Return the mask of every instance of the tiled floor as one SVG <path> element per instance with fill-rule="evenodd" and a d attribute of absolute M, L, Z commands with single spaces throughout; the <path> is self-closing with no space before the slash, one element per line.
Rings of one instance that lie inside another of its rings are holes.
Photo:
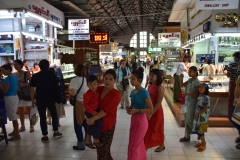
<path fill-rule="evenodd" d="M 237 136 L 237 131 L 233 128 L 209 128 L 207 135 L 206 133 L 207 148 L 204 152 L 200 153 L 193 147 L 197 142 L 197 137 L 193 135 L 190 142 L 184 143 L 180 143 L 179 140 L 184 134 L 184 129 L 178 125 L 172 113 L 165 100 L 163 102 L 165 129 L 165 141 L 166 149 L 160 153 L 154 153 L 155 148 L 147 150 L 148 160 L 225 160 L 240 160 L 240 150 L 235 149 L 235 139 Z M 50 126 L 48 130 L 49 131 L 50 143 L 46 144 L 42 143 L 40 140 L 42 136 L 39 123 L 36 125 L 34 133 L 30 133 L 28 127 L 26 131 L 22 132 L 21 133 L 22 140 L 11 142 L 6 146 L 4 141 L 0 142 L 0 160 L 74 160 L 78 159 L 83 160 L 96 160 L 96 150 L 87 149 L 84 151 L 74 151 L 71 146 L 76 145 L 77 140 L 75 134 L 73 126 L 73 115 L 72 106 L 65 105 L 66 117 L 61 119 L 61 127 L 58 129 L 63 133 L 63 137 L 56 139 L 52 139 L 52 127 Z M 127 148 L 129 136 L 130 118 L 126 111 L 119 108 L 117 114 L 117 123 L 111 150 L 114 160 L 127 160 Z M 12 124 L 8 121 L 7 128 L 9 134 L 12 130 Z M 26 117 L 26 126 L 30 126 Z M 142 84 L 145 85 L 145 78 Z M 148 68 L 145 72 L 148 73 Z"/>
<path fill-rule="evenodd" d="M 163 104 L 165 120 L 165 141 L 166 149 L 160 153 L 155 153 L 153 148 L 147 151 L 148 160 L 224 160 L 222 159 L 240 160 L 240 150 L 236 150 L 234 141 L 238 131 L 232 128 L 209 128 L 206 138 L 207 142 L 207 150 L 201 153 L 197 152 L 193 146 L 197 143 L 196 136 L 193 135 L 191 141 L 186 143 L 180 143 L 178 139 L 184 135 L 184 128 L 179 127 L 174 117 L 165 100 L 164 100 Z M 41 133 L 39 123 L 36 125 L 34 134 L 29 132 L 29 126 L 27 130 L 21 133 L 22 140 L 11 142 L 6 146 L 4 141 L 0 142 L 0 160 L 18 160 L 22 159 L 27 160 L 72 160 L 76 159 L 87 160 L 92 160 L 96 159 L 96 154 L 95 150 L 87 149 L 84 151 L 76 151 L 72 150 L 72 146 L 75 145 L 77 140 L 74 132 L 73 125 L 72 107 L 66 104 L 65 108 L 67 117 L 62 119 L 61 120 L 61 125 L 60 130 L 64 136 L 58 139 L 52 139 L 52 128 L 49 126 L 49 135 L 51 138 L 50 144 L 45 144 L 40 141 Z M 124 110 L 118 109 L 118 114 L 117 123 L 111 150 L 114 160 L 127 160 L 127 150 L 130 121 L 130 117 Z M 12 130 L 12 126 L 10 122 L 8 122 L 7 127 L 8 134 Z M 26 117 L 26 119 L 26 126 L 30 125 Z"/>

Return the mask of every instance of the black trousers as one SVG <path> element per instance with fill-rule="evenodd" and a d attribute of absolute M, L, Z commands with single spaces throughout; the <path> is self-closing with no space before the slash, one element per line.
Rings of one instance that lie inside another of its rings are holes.
<path fill-rule="evenodd" d="M 96 120 L 94 124 L 95 125 L 87 125 L 87 129 L 86 133 L 89 135 L 93 136 L 93 138 L 99 139 L 101 135 L 101 131 L 103 122 L 102 118 L 97 120 Z M 86 117 L 88 118 L 92 118 L 93 116 L 93 115 L 87 112 L 85 112 Z"/>
<path fill-rule="evenodd" d="M 51 113 L 52 119 L 52 123 L 53 129 L 54 131 L 58 131 L 58 117 L 56 109 L 55 102 L 48 102 L 45 104 L 37 104 L 37 106 L 40 118 L 40 126 L 42 131 L 42 135 L 48 135 L 48 129 L 46 121 L 46 109 L 47 107 L 50 113 Z"/>

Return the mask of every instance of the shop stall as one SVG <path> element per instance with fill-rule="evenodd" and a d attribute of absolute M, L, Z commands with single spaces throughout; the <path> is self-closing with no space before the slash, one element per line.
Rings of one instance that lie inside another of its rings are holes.
<path fill-rule="evenodd" d="M 54 44 L 57 40 L 57 28 L 63 28 L 62 24 L 64 24 L 64 16 L 62 12 L 53 7 L 47 3 L 43 1 L 31 0 L 21 0 L 17 1 L 11 0 L 1 2 L 0 9 L 0 34 L 3 37 L 11 37 L 11 39 L 1 39 L 1 46 L 0 52 L 6 52 L 1 56 L 5 56 L 9 58 L 1 58 L 4 59 L 1 63 L 5 63 L 6 59 L 13 60 L 17 58 L 23 60 L 25 59 L 29 61 L 29 67 L 32 67 L 34 62 L 38 62 L 42 59 L 47 59 L 51 62 L 53 62 L 53 56 Z"/>

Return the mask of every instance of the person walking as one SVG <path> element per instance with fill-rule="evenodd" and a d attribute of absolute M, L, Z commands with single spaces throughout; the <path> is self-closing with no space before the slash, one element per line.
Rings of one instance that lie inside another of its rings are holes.
<path fill-rule="evenodd" d="M 162 85 L 162 77 L 161 72 L 157 69 L 152 69 L 150 72 L 149 77 L 149 81 L 150 83 L 148 87 L 148 91 L 150 95 L 152 103 L 153 103 L 153 113 L 149 114 L 147 114 L 148 120 L 148 129 L 144 139 L 146 149 L 152 148 L 153 147 L 158 146 L 155 150 L 155 152 L 160 152 L 164 150 L 165 149 L 164 140 L 164 115 L 162 106 L 162 102 L 164 94 L 164 89 Z"/>
<path fill-rule="evenodd" d="M 179 65 L 178 64 L 177 70 L 174 76 L 174 86 L 173 90 L 174 94 L 173 99 L 175 102 L 180 102 L 179 98 L 178 96 L 181 91 L 180 80 L 180 75 L 185 71 L 187 71 L 187 67 L 185 66 L 187 66 L 189 62 L 188 59 L 181 59 Z"/>
<path fill-rule="evenodd" d="M 234 100 L 234 92 L 236 87 L 236 83 L 235 82 L 238 76 L 239 74 L 240 76 L 240 51 L 233 53 L 233 55 L 234 61 L 229 63 L 227 70 L 227 77 L 231 78 L 230 79 L 229 84 L 228 101 L 228 116 L 230 115 L 232 108 Z M 239 141 L 240 143 L 240 138 Z"/>
<path fill-rule="evenodd" d="M 120 59 L 120 66 L 117 70 L 116 72 L 117 74 L 117 87 L 121 93 L 122 98 L 121 99 L 121 108 L 123 109 L 125 105 L 126 108 L 129 107 L 130 104 L 129 99 L 129 84 L 130 70 L 127 66 L 126 68 L 126 61 L 122 59 L 121 61 Z"/>
<path fill-rule="evenodd" d="M 85 134 L 86 136 L 86 132 L 87 126 L 86 121 L 84 113 L 83 101 L 83 97 L 84 93 L 88 90 L 86 78 L 87 72 L 86 67 L 82 64 L 77 64 L 74 71 L 76 77 L 71 79 L 70 85 L 69 90 L 70 88 L 70 95 L 72 96 L 76 96 L 76 102 L 73 109 L 74 123 L 74 128 L 77 139 L 77 145 L 72 147 L 75 150 L 85 150 L 85 146 L 84 142 L 85 138 L 83 136 L 82 126 L 84 128 Z"/>
<path fill-rule="evenodd" d="M 13 64 L 15 69 L 18 71 L 13 74 L 18 78 L 18 98 L 19 96 L 18 108 L 21 125 L 19 132 L 21 132 L 25 131 L 25 122 L 24 124 L 25 114 L 24 109 L 26 108 L 27 111 L 29 116 L 29 120 L 30 120 L 30 116 L 31 108 L 32 103 L 30 98 L 29 96 L 29 100 L 25 99 L 23 99 L 23 93 L 21 87 L 29 87 L 29 83 L 31 79 L 31 76 L 29 71 L 24 71 L 23 68 L 23 62 L 20 60 L 14 60 L 14 62 Z M 30 132 L 34 132 L 34 127 L 35 126 L 31 125 L 31 121 L 30 124 Z M 30 96 L 30 93 L 29 94 Z"/>
<path fill-rule="evenodd" d="M 12 137 L 7 140 L 12 141 L 20 139 L 21 139 L 19 132 L 19 127 L 17 119 L 17 115 L 16 113 L 19 99 L 18 98 L 17 94 L 18 80 L 16 76 L 12 75 L 12 68 L 11 64 L 6 64 L 2 66 L 1 65 L 1 70 L 4 75 L 7 76 L 4 80 L 2 84 L 2 86 L 0 86 L 0 91 L 4 93 L 4 97 L 5 105 L 7 116 L 9 119 L 9 121 L 12 121 L 13 127 L 13 132 L 9 133 L 11 134 L 8 135 Z"/>
<path fill-rule="evenodd" d="M 180 82 L 182 87 L 186 87 L 186 91 L 185 95 L 186 97 L 187 113 L 184 113 L 185 129 L 185 136 L 182 138 L 180 138 L 180 142 L 183 142 L 190 141 L 190 135 L 192 134 L 193 124 L 195 112 L 197 105 L 198 100 L 197 99 L 199 95 L 199 88 L 200 82 L 197 77 L 198 77 L 197 67 L 193 66 L 191 68 L 190 66 L 188 73 L 190 78 L 187 82 L 183 83 L 183 75 L 181 75 L 181 79 Z"/>
<path fill-rule="evenodd" d="M 111 146 L 114 134 L 117 116 L 117 108 L 121 100 L 121 96 L 120 92 L 115 89 L 114 90 L 114 85 L 116 82 L 117 76 L 115 70 L 111 69 L 108 69 L 104 74 L 104 86 L 98 86 L 97 90 L 99 94 L 99 112 L 92 117 L 87 120 L 87 124 L 89 125 L 93 125 L 97 120 L 102 118 L 103 120 L 101 135 L 99 139 L 102 144 L 102 147 L 97 147 L 97 160 L 113 160 L 110 149 L 111 149 Z"/>
<path fill-rule="evenodd" d="M 51 114 L 52 118 L 52 124 L 54 133 L 53 134 L 53 138 L 58 138 L 62 136 L 62 135 L 63 134 L 58 131 L 58 117 L 56 109 L 53 90 L 54 90 L 54 86 L 60 85 L 58 79 L 53 71 L 49 71 L 49 61 L 44 59 L 40 61 L 39 66 L 41 70 L 41 71 L 35 74 L 33 74 L 30 83 L 31 89 L 30 87 L 30 92 L 32 103 L 32 107 L 36 106 L 35 105 L 34 100 L 35 90 L 36 88 L 36 102 L 38 110 L 40 117 L 40 124 L 42 132 L 43 138 L 42 136 L 41 141 L 44 143 L 49 143 L 48 132 L 46 120 L 46 108 L 47 110 L 47 107 Z"/>
<path fill-rule="evenodd" d="M 131 78 L 130 78 L 132 86 L 136 88 L 131 92 L 130 96 L 131 100 L 131 107 L 127 108 L 127 113 L 131 115 L 131 122 L 129 139 L 128 150 L 128 160 L 147 160 L 146 147 L 145 149 L 144 141 L 144 137 L 147 131 L 148 127 L 148 123 L 146 114 L 151 114 L 153 111 L 153 106 L 148 92 L 144 87 L 143 89 L 141 85 L 143 78 L 143 74 L 144 70 L 141 66 L 137 71 L 133 71 L 131 74 Z"/>

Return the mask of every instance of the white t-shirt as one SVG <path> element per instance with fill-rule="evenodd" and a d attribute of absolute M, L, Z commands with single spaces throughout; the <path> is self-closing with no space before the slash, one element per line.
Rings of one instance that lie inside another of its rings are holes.
<path fill-rule="evenodd" d="M 70 85 L 69 89 L 75 89 L 76 91 L 76 93 L 82 84 L 82 82 L 83 78 L 84 78 L 84 80 L 83 85 L 76 98 L 77 101 L 83 101 L 83 94 L 88 90 L 86 78 L 83 77 L 79 77 L 78 76 L 76 77 L 71 79 Z"/>
<path fill-rule="evenodd" d="M 184 63 L 183 62 L 179 63 L 179 64 L 177 68 L 176 75 L 180 76 L 186 69 L 186 67 Z"/>

